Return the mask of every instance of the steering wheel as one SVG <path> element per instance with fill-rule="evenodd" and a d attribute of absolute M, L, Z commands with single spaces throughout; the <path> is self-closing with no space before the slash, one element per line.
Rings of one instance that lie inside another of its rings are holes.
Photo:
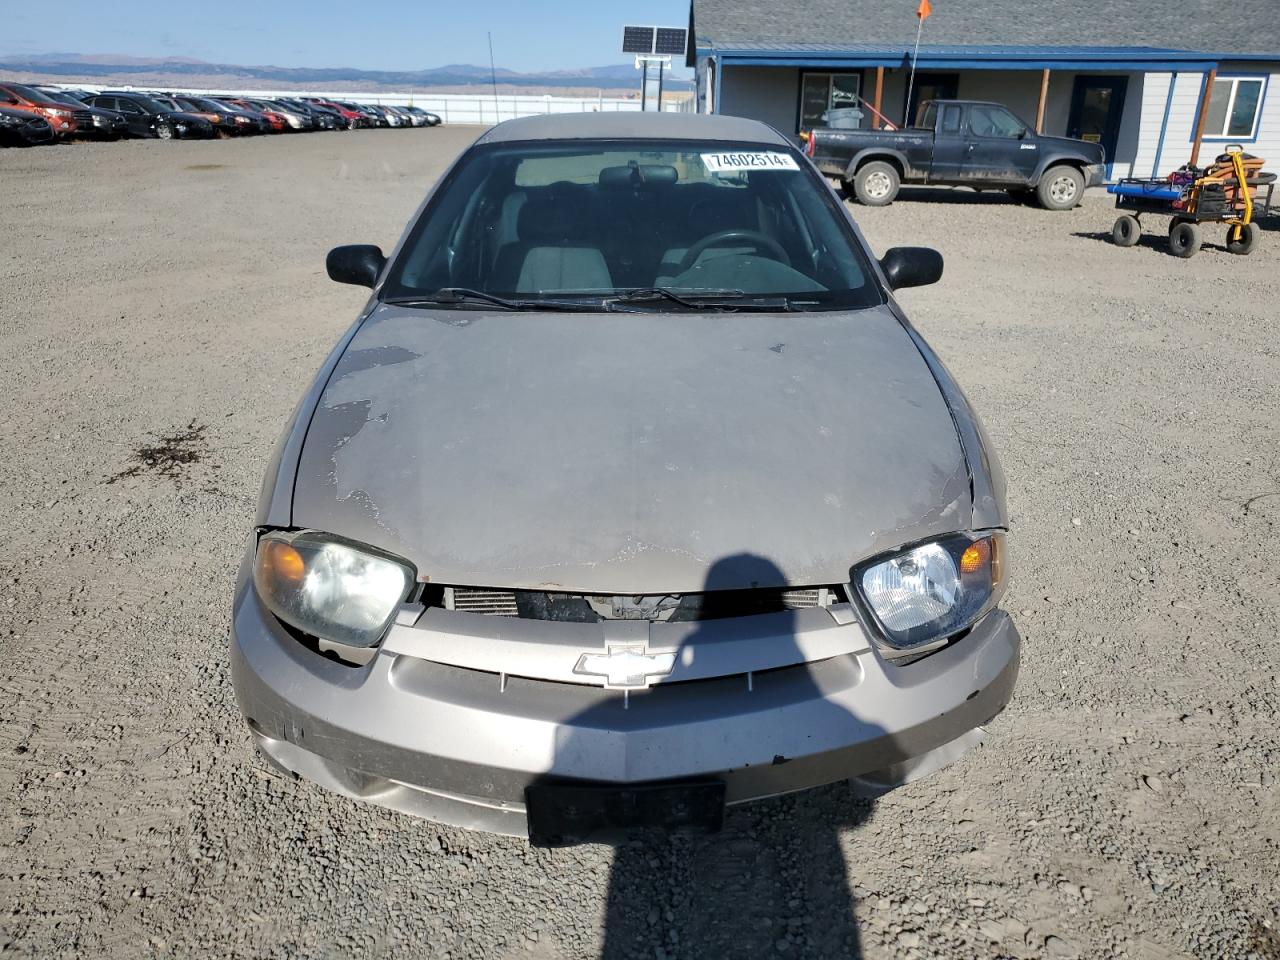
<path fill-rule="evenodd" d="M 710 248 L 724 244 L 729 241 L 747 241 L 770 254 L 775 259 L 790 267 L 791 261 L 784 248 L 774 239 L 758 231 L 746 229 L 728 229 L 711 234 L 694 243 L 686 252 L 679 265 L 678 272 L 683 273 L 691 269 L 701 255 Z"/>

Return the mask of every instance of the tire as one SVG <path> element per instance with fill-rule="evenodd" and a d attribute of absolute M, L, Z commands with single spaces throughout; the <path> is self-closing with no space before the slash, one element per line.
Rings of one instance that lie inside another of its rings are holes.
<path fill-rule="evenodd" d="M 156 132 L 157 138 L 164 140 L 173 140 L 176 136 L 176 131 L 169 123 L 163 123 L 156 126 Z"/>
<path fill-rule="evenodd" d="M 1070 166 L 1058 165 L 1051 168 L 1044 173 L 1036 189 L 1037 200 L 1044 209 L 1058 211 L 1072 209 L 1080 203 L 1084 190 L 1084 177 L 1078 169 Z"/>
<path fill-rule="evenodd" d="M 1194 255 L 1200 249 L 1201 239 L 1199 227 L 1194 223 L 1187 221 L 1180 221 L 1174 225 L 1170 232 L 1168 242 L 1170 254 L 1180 258 L 1188 258 Z"/>
<path fill-rule="evenodd" d="M 1141 228 L 1138 220 L 1131 215 L 1125 214 L 1117 218 L 1112 229 L 1112 240 L 1119 247 L 1131 247 L 1137 244 L 1141 234 Z"/>
<path fill-rule="evenodd" d="M 1252 253 L 1257 246 L 1260 239 L 1261 231 L 1258 224 L 1252 222 L 1242 227 L 1240 239 L 1233 241 L 1231 238 L 1234 228 L 1228 230 L 1226 246 L 1229 252 L 1240 255 L 1247 255 Z"/>
<path fill-rule="evenodd" d="M 859 202 L 867 206 L 885 206 L 892 202 L 898 193 L 900 182 L 898 171 L 889 163 L 882 161 L 871 161 L 858 169 L 853 179 L 854 194 Z"/>

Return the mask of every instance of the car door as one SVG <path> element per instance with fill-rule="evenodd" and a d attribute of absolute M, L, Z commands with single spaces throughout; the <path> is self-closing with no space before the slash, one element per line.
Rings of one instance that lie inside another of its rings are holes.
<path fill-rule="evenodd" d="M 932 161 L 928 180 L 932 183 L 954 183 L 962 181 L 962 171 L 968 149 L 968 142 L 963 123 L 963 109 L 960 104 L 952 103 L 930 104 L 936 114 Z"/>
<path fill-rule="evenodd" d="M 972 183 L 986 182 L 998 186 L 1017 186 L 1029 184 L 1039 161 L 1039 146 L 1025 124 L 1004 107 L 996 104 L 971 104 L 969 110 L 966 138 L 966 152 L 962 175 L 965 182 Z"/>
<path fill-rule="evenodd" d="M 151 123 L 150 118 L 137 103 L 127 98 L 117 97 L 115 102 L 119 105 L 115 108 L 125 116 L 130 134 L 139 137 L 148 137 L 151 133 Z"/>

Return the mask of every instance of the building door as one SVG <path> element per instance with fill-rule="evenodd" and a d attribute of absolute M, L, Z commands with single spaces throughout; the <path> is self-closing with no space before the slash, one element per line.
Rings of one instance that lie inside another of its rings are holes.
<path fill-rule="evenodd" d="M 1076 75 L 1068 120 L 1067 136 L 1103 145 L 1108 166 L 1114 162 L 1127 84 L 1127 76 L 1096 76 Z"/>
<path fill-rule="evenodd" d="M 933 100 L 945 100 L 956 99 L 958 95 L 959 73 L 916 73 L 911 95 L 911 101 L 906 116 L 906 122 L 908 126 L 914 125 L 917 115 L 917 110 L 920 103 Z"/>

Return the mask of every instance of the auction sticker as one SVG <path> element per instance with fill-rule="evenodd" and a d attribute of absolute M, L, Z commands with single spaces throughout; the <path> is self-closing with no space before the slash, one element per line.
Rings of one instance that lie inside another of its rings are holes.
<path fill-rule="evenodd" d="M 787 154 L 770 152 L 728 152 L 722 153 L 701 154 L 700 158 L 705 168 L 712 173 L 736 173 L 754 171 L 781 171 L 786 170 L 795 171 L 800 169 L 793 157 Z"/>

